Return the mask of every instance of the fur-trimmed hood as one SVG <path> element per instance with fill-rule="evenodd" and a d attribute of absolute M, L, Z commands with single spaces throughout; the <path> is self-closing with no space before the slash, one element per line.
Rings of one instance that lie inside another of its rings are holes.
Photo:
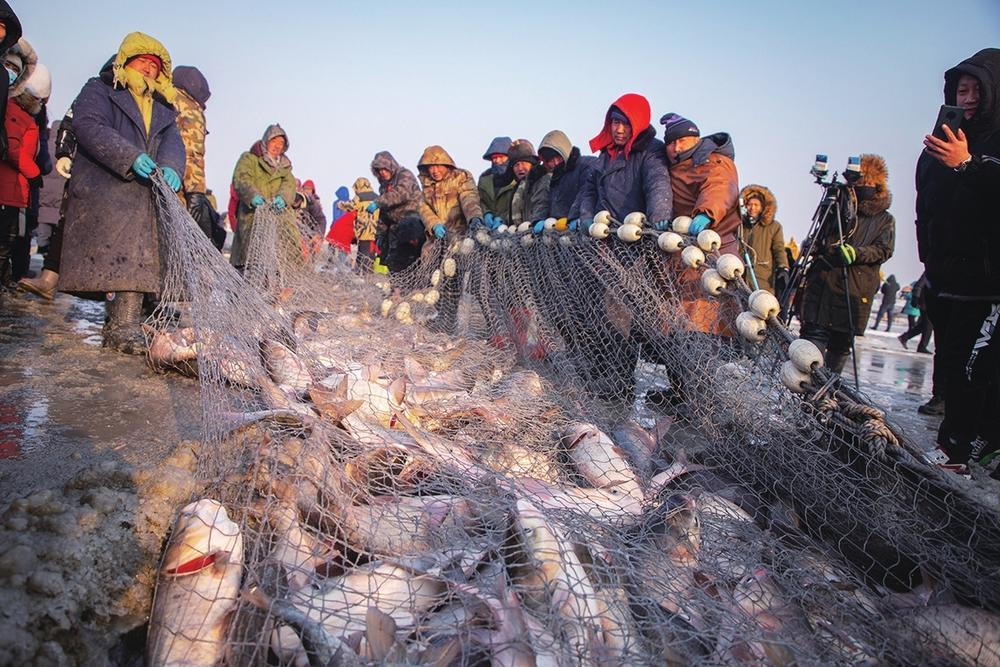
<path fill-rule="evenodd" d="M 34 72 L 38 62 L 38 57 L 36 52 L 32 46 L 25 38 L 21 37 L 8 51 L 5 56 L 5 60 L 12 57 L 17 59 L 20 63 L 20 67 L 21 71 L 10 86 L 8 94 L 8 98 L 14 98 L 24 92 L 28 80 Z"/>
<path fill-rule="evenodd" d="M 740 193 L 740 198 L 745 204 L 748 199 L 756 197 L 760 199 L 762 203 L 762 211 L 757 224 L 764 226 L 770 225 L 775 219 L 777 207 L 776 199 L 773 193 L 765 186 L 755 184 L 751 184 L 744 187 Z"/>
<path fill-rule="evenodd" d="M 151 84 L 152 92 L 161 96 L 168 104 L 173 105 L 176 95 L 172 80 L 172 63 L 169 52 L 159 40 L 140 32 L 134 32 L 125 36 L 114 59 L 113 68 L 114 86 L 123 89 L 127 88 L 126 65 L 130 59 L 140 55 L 153 55 L 161 61 L 161 69 L 155 81 Z"/>
<path fill-rule="evenodd" d="M 862 154 L 861 159 L 861 176 L 856 185 L 861 186 L 872 186 L 876 188 L 874 198 L 858 202 L 858 212 L 865 217 L 870 217 L 886 211 L 891 205 L 892 198 L 888 185 L 888 171 L 885 161 L 881 156 L 873 154 Z"/>

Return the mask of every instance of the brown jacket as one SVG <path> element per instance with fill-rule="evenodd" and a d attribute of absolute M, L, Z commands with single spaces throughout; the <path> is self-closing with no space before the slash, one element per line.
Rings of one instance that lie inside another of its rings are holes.
<path fill-rule="evenodd" d="M 784 246 L 783 230 L 781 224 L 774 217 L 776 213 L 776 200 L 772 192 L 766 187 L 753 184 L 743 188 L 739 194 L 744 203 L 749 197 L 758 196 L 764 205 L 758 221 L 752 226 L 741 224 L 737 230 L 737 236 L 740 242 L 740 255 L 745 249 L 749 256 L 760 288 L 774 292 L 775 271 L 780 268 L 788 268 L 788 261 Z"/>
<path fill-rule="evenodd" d="M 483 214 L 475 178 L 471 172 L 457 168 L 451 157 L 442 147 L 434 145 L 425 150 L 418 164 L 419 178 L 423 193 L 423 200 L 420 207 L 420 215 L 429 234 L 436 224 L 443 224 L 451 234 L 466 234 L 469 222 L 474 218 L 482 218 Z M 434 181 L 429 174 L 428 168 L 433 165 L 443 165 L 449 167 L 449 172 L 442 181 Z"/>
<path fill-rule="evenodd" d="M 703 138 L 689 158 L 669 166 L 673 197 L 673 216 L 685 215 L 692 217 L 703 212 L 713 220 L 712 228 L 722 237 L 722 252 L 734 252 L 736 247 L 735 236 L 740 223 L 737 202 L 739 190 L 737 174 L 731 140 L 728 134 L 718 133 Z"/>

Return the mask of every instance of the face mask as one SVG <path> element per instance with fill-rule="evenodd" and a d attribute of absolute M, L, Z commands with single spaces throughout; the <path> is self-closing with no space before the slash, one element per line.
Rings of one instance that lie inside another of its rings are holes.
<path fill-rule="evenodd" d="M 869 200 L 874 198 L 876 194 L 876 186 L 855 186 L 854 188 L 855 194 L 858 200 L 861 201 Z"/>
<path fill-rule="evenodd" d="M 491 171 L 492 175 L 497 176 L 504 175 L 507 171 L 508 167 L 508 163 L 503 163 L 499 164 L 495 164 L 491 165 Z"/>
<path fill-rule="evenodd" d="M 9 69 L 7 69 L 8 74 L 9 78 L 9 85 L 12 85 L 17 77 L 17 73 Z"/>

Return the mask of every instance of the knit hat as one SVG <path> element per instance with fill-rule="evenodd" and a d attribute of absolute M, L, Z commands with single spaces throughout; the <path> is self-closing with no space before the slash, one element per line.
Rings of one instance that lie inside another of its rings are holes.
<path fill-rule="evenodd" d="M 553 130 L 546 134 L 541 141 L 539 148 L 539 152 L 545 149 L 549 149 L 559 154 L 564 161 L 568 160 L 572 150 L 573 146 L 566 134 L 559 130 Z"/>
<path fill-rule="evenodd" d="M 611 107 L 609 114 L 609 121 L 617 121 L 631 125 L 631 122 L 624 112 L 623 112 L 616 107 Z"/>
<path fill-rule="evenodd" d="M 537 165 L 539 161 L 534 148 L 530 141 L 524 139 L 520 139 L 513 142 L 507 154 L 511 165 L 515 164 L 520 161 L 527 161 Z"/>
<path fill-rule="evenodd" d="M 700 137 L 700 132 L 696 124 L 678 114 L 670 112 L 661 117 L 660 122 L 664 127 L 664 143 L 668 144 L 682 137 Z"/>
<path fill-rule="evenodd" d="M 489 160 L 491 155 L 498 154 L 507 155 L 512 143 L 511 137 L 505 136 L 500 136 L 493 139 L 483 156 L 483 160 Z"/>

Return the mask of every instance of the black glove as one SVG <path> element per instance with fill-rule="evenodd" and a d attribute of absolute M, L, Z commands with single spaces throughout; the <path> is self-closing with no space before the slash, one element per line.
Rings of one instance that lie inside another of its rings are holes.
<path fill-rule="evenodd" d="M 789 269 L 783 267 L 779 267 L 776 272 L 774 278 L 775 294 L 780 296 L 784 293 L 788 286 L 790 275 Z"/>
<path fill-rule="evenodd" d="M 28 183 L 30 187 L 42 187 L 43 182 L 43 178 L 40 174 L 38 176 L 28 179 Z"/>

